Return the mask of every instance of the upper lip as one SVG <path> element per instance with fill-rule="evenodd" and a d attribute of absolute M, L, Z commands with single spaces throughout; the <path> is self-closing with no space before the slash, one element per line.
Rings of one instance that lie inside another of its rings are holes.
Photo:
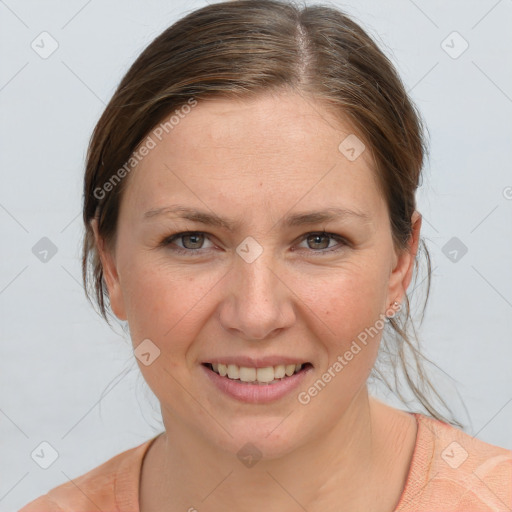
<path fill-rule="evenodd" d="M 299 364 L 307 364 L 309 361 L 295 357 L 274 355 L 276 356 L 257 357 L 241 356 L 237 356 L 215 357 L 203 362 L 203 364 L 209 363 L 214 364 L 233 364 L 240 367 L 261 368 L 280 365 Z"/>

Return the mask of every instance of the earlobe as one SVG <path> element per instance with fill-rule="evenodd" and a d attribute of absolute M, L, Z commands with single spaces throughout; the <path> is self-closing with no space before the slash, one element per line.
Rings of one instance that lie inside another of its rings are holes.
<path fill-rule="evenodd" d="M 419 246 L 421 226 L 422 224 L 422 216 L 418 211 L 414 211 L 411 220 L 412 227 L 412 231 L 409 244 L 409 252 L 411 256 L 411 260 L 405 277 L 406 281 L 404 284 L 404 290 L 407 290 L 411 280 L 414 269 L 414 265 Z"/>
<path fill-rule="evenodd" d="M 398 257 L 390 276 L 388 292 L 388 303 L 395 301 L 403 302 L 403 298 L 406 293 L 412 278 L 419 244 L 422 219 L 420 212 L 414 211 L 411 220 L 412 230 L 407 249 L 403 250 Z"/>
<path fill-rule="evenodd" d="M 115 259 L 106 245 L 102 237 L 99 235 L 98 231 L 97 218 L 91 220 L 91 227 L 93 231 L 97 250 L 101 262 L 103 273 L 103 277 L 107 287 L 110 305 L 112 310 L 118 319 L 123 320 L 127 320 L 119 277 L 115 262 Z"/>

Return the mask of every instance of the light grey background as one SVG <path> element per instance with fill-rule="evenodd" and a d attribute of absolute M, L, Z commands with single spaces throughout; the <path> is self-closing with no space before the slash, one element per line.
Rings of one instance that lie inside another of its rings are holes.
<path fill-rule="evenodd" d="M 140 375 L 122 328 L 113 333 L 86 302 L 81 283 L 80 264 L 82 175 L 87 141 L 104 107 L 125 71 L 144 47 L 167 26 L 186 13 L 207 3 L 203 1 L 0 0 L 0 173 L 0 220 L 2 239 L 0 282 L 1 340 L 0 367 L 0 511 L 12 511 L 55 486 L 88 471 L 118 453 L 143 442 L 160 430 L 158 406 Z M 433 257 L 434 276 L 430 303 L 421 333 L 424 350 L 453 380 L 434 378 L 457 413 L 462 411 L 454 390 L 459 391 L 470 416 L 459 415 L 470 434 L 490 443 L 512 448 L 512 176 L 512 68 L 512 1 L 353 0 L 345 3 L 335 2 L 364 26 L 392 59 L 427 123 L 431 138 L 431 153 L 418 199 L 424 218 L 423 232 Z M 59 458 L 45 471 L 32 460 L 31 453 L 44 440 L 58 450 Z M 50 238 L 58 252 L 44 264 L 31 250 L 42 237 Z M 43 30 L 59 43 L 56 51 L 44 60 L 30 45 L 41 44 Z M 468 252 L 453 263 L 442 249 L 455 236 L 467 246 Z M 451 33 L 456 30 L 470 47 L 455 59 L 465 42 Z"/>

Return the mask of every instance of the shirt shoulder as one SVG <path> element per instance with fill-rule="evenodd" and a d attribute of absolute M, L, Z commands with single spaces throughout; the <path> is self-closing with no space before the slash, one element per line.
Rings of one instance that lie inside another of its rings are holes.
<path fill-rule="evenodd" d="M 447 423 L 416 413 L 418 424 L 417 440 L 405 489 L 395 512 L 427 511 L 450 512 L 499 512 L 512 510 L 512 450 L 486 443 Z"/>
<path fill-rule="evenodd" d="M 138 489 L 143 458 L 155 437 L 138 446 L 127 450 L 115 456 L 86 473 L 52 489 L 46 494 L 30 502 L 17 512 L 90 512 L 100 510 L 111 512 L 139 512 L 138 501 Z"/>

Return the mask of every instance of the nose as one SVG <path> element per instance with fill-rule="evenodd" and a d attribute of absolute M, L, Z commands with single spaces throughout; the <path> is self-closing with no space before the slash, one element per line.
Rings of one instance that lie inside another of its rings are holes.
<path fill-rule="evenodd" d="M 256 260 L 249 263 L 242 258 L 237 257 L 227 277 L 227 292 L 220 306 L 219 314 L 221 325 L 232 335 L 249 341 L 270 339 L 295 323 L 295 312 L 293 306 L 293 300 L 294 294 L 286 282 L 282 268 L 273 261 L 271 251 L 264 251 Z"/>

